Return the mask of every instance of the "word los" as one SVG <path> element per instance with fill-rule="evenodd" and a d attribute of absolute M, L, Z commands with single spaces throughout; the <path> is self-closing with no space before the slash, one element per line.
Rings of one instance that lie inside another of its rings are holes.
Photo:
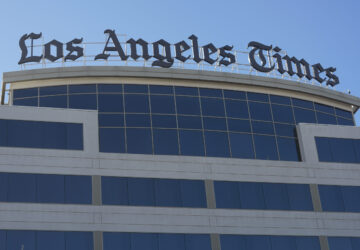
<path fill-rule="evenodd" d="M 142 39 L 135 40 L 132 38 L 126 41 L 125 45 L 120 43 L 114 30 L 107 29 L 103 32 L 108 35 L 103 51 L 95 56 L 93 60 L 107 60 L 111 56 L 110 52 L 115 53 L 119 56 L 122 61 L 126 61 L 130 58 L 135 61 L 141 57 L 146 61 L 152 58 L 152 66 L 156 66 L 166 68 L 170 68 L 173 64 L 175 59 L 184 63 L 189 60 L 199 63 L 203 61 L 213 66 L 213 64 L 227 66 L 236 63 L 236 57 L 232 52 L 233 46 L 227 45 L 217 48 L 213 43 L 209 43 L 203 46 L 199 46 L 198 39 L 195 35 L 188 36 L 190 43 L 183 40 L 172 45 L 163 39 L 157 41 L 150 44 Z M 303 59 L 299 60 L 294 57 L 284 56 L 280 56 L 281 48 L 269 46 L 253 41 L 248 44 L 248 48 L 253 47 L 249 53 L 249 58 L 250 66 L 256 70 L 261 72 L 268 73 L 276 69 L 280 74 L 286 73 L 291 76 L 296 75 L 300 78 L 306 77 L 309 80 L 314 79 L 320 83 L 326 81 L 326 85 L 334 86 L 339 84 L 339 79 L 334 73 L 337 69 L 333 67 L 325 68 L 319 63 L 311 65 Z M 66 43 L 66 55 L 64 55 L 64 44 L 55 39 L 43 45 L 44 54 L 38 55 L 34 55 L 33 50 L 33 44 L 34 40 L 41 38 L 42 34 L 29 33 L 22 36 L 19 41 L 19 45 L 22 53 L 21 58 L 18 64 L 22 64 L 32 62 L 39 62 L 44 59 L 46 59 L 52 62 L 61 59 L 65 61 L 74 61 L 84 56 L 84 48 L 78 45 L 82 43 L 83 38 L 76 38 Z M 130 46 L 130 55 L 126 54 L 122 46 Z M 191 51 L 191 55 L 184 56 L 186 51 Z M 31 40 L 31 46 L 26 45 L 27 40 Z M 150 55 L 149 48 L 151 44 L 152 52 Z M 141 48 L 141 54 L 138 53 L 138 47 Z M 28 47 L 30 47 L 30 55 L 28 55 Z M 175 51 L 175 56 L 172 55 L 172 51 Z M 264 52 L 269 55 L 265 57 Z M 55 54 L 51 53 L 54 49 Z"/>

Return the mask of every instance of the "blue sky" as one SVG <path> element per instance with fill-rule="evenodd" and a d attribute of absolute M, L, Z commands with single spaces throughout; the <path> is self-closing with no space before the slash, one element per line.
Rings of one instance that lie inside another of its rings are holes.
<path fill-rule="evenodd" d="M 0 6 L 2 13 L 0 17 L 1 44 L 0 71 L 4 72 L 9 71 L 19 70 L 18 61 L 20 57 L 20 50 L 18 46 L 18 40 L 23 34 L 33 32 L 42 32 L 45 41 L 56 39 L 65 43 L 76 37 L 82 37 L 87 41 L 104 41 L 104 29 L 115 29 L 117 33 L 124 33 L 130 37 L 143 39 L 150 42 L 163 38 L 171 43 L 183 40 L 193 33 L 199 37 L 200 44 L 212 42 L 217 46 L 234 45 L 236 49 L 246 49 L 247 43 L 251 41 L 257 41 L 278 46 L 297 58 L 304 58 L 311 63 L 321 63 L 324 67 L 335 66 L 341 83 L 335 89 L 342 91 L 350 89 L 352 94 L 360 97 L 360 86 L 357 74 L 360 70 L 360 34 L 359 30 L 360 20 L 360 1 L 354 0 L 337 1 L 333 0 L 306 0 L 300 1 L 278 0 L 272 1 L 268 0 L 246 1 L 242 0 L 220 1 L 205 0 L 179 1 L 166 0 L 152 1 L 147 0 L 133 1 L 82 1 L 49 1 L 39 0 L 30 1 L 20 0 L 11 2 L 2 0 Z M 360 124 L 360 115 L 357 115 L 357 124 Z"/>

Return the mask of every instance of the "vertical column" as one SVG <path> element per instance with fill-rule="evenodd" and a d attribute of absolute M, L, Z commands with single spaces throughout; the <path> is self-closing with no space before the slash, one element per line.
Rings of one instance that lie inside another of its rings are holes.
<path fill-rule="evenodd" d="M 218 234 L 210 234 L 211 244 L 211 249 L 214 250 L 221 250 L 220 237 L 220 235 Z"/>
<path fill-rule="evenodd" d="M 95 205 L 101 205 L 102 201 L 101 193 L 101 176 L 92 176 L 92 204 Z"/>
<path fill-rule="evenodd" d="M 98 231 L 94 231 L 96 232 L 93 232 L 93 238 L 94 246 L 94 250 L 103 250 L 103 233 Z"/>
<path fill-rule="evenodd" d="M 314 211 L 319 212 L 323 211 L 322 210 L 322 207 L 319 193 L 318 186 L 317 184 L 310 184 L 310 191 L 313 205 L 314 209 Z"/>
<path fill-rule="evenodd" d="M 212 180 L 205 180 L 205 188 L 207 204 L 207 208 L 211 208 L 212 209 L 216 208 L 215 192 L 214 189 L 214 181 Z"/>
<path fill-rule="evenodd" d="M 326 236 L 319 236 L 320 246 L 321 250 L 331 250 L 329 249 L 328 240 Z"/>

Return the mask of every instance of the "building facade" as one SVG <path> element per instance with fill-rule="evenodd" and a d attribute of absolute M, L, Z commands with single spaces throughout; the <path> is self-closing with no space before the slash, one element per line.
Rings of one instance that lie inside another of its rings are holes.
<path fill-rule="evenodd" d="M 9 102 L 0 108 L 0 250 L 82 249 L 87 250 L 196 250 L 355 250 L 360 249 L 360 129 L 355 126 L 353 115 L 360 106 L 360 98 L 317 86 L 280 79 L 238 74 L 189 70 L 110 66 L 106 67 L 89 66 L 40 69 L 4 73 L 3 80 L 9 87 Z"/>

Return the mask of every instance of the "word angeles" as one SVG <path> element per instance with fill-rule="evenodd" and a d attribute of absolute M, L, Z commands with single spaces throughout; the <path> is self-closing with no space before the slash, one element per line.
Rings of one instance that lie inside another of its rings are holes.
<path fill-rule="evenodd" d="M 217 48 L 212 42 L 199 47 L 198 38 L 194 35 L 188 36 L 189 42 L 183 40 L 173 45 L 162 39 L 152 43 L 147 42 L 141 38 L 136 40 L 132 38 L 123 43 L 120 42 L 114 30 L 107 29 L 103 32 L 108 35 L 103 51 L 95 56 L 93 60 L 107 60 L 111 56 L 118 56 L 122 61 L 126 61 L 130 58 L 136 61 L 140 58 L 147 61 L 151 58 L 152 65 L 165 68 L 170 68 L 174 63 L 175 59 L 184 63 L 189 60 L 199 63 L 203 61 L 211 65 L 226 66 L 236 63 L 236 58 L 233 52 L 233 46 L 227 45 Z M 268 73 L 276 70 L 281 74 L 286 73 L 291 76 L 296 75 L 300 78 L 306 77 L 309 81 L 313 79 L 321 83 L 326 81 L 326 85 L 334 86 L 339 83 L 339 79 L 334 73 L 337 69 L 333 67 L 325 68 L 319 63 L 311 65 L 303 59 L 299 60 L 296 57 L 282 56 L 280 48 L 265 45 L 258 42 L 251 41 L 248 45 L 251 49 L 249 53 L 249 61 L 252 68 L 260 72 Z M 64 61 L 74 61 L 84 56 L 84 49 L 80 46 L 84 38 L 76 38 L 66 43 L 66 55 L 64 55 L 64 44 L 55 39 L 43 45 L 43 54 L 38 55 L 34 55 L 34 40 L 41 38 L 42 34 L 29 33 L 22 36 L 18 42 L 22 52 L 19 64 L 34 62 L 39 62 L 44 59 L 54 62 L 60 59 Z M 130 54 L 127 54 L 124 45 L 130 47 Z M 138 48 L 141 48 L 141 53 L 138 52 Z M 25 43 L 30 41 L 30 46 Z M 30 56 L 27 49 L 30 48 Z M 148 49 L 150 45 L 153 49 Z"/>

